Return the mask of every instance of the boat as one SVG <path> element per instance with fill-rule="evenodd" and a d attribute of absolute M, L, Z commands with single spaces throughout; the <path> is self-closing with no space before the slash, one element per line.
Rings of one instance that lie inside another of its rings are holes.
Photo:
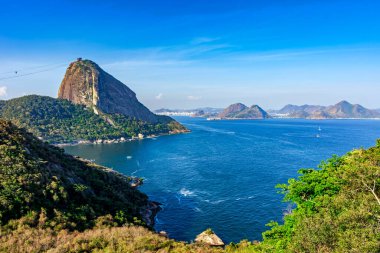
<path fill-rule="evenodd" d="M 219 117 L 210 117 L 206 119 L 209 121 L 214 120 L 221 120 L 221 118 Z"/>
<path fill-rule="evenodd" d="M 318 131 L 322 131 L 321 127 L 319 125 Z"/>

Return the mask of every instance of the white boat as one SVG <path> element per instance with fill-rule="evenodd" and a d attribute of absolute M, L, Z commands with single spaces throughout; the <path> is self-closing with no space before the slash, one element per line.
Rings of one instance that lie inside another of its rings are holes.
<path fill-rule="evenodd" d="M 318 131 L 322 131 L 321 127 L 319 125 Z"/>
<path fill-rule="evenodd" d="M 209 121 L 214 120 L 221 120 L 221 118 L 217 117 L 211 117 L 206 119 Z"/>

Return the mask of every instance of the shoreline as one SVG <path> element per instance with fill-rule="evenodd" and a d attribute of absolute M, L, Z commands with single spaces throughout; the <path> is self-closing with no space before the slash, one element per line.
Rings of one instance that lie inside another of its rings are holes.
<path fill-rule="evenodd" d="M 88 145 L 109 144 L 122 143 L 136 141 L 147 139 L 154 139 L 163 136 L 174 135 L 181 134 L 185 134 L 191 132 L 190 130 L 185 130 L 187 131 L 175 131 L 167 133 L 157 134 L 153 134 L 145 136 L 134 137 L 128 138 L 123 137 L 112 139 L 101 139 L 90 141 L 92 140 L 77 140 L 72 142 L 60 143 L 51 143 L 51 145 L 58 147 L 74 146 L 79 145 Z"/>
<path fill-rule="evenodd" d="M 301 118 L 283 117 L 272 117 L 268 118 L 227 118 L 213 119 L 209 121 L 221 121 L 225 120 L 227 121 L 246 120 L 266 120 L 281 119 L 300 120 L 380 120 L 380 118 Z M 208 119 L 204 117 L 199 117 L 197 118 L 201 118 Z"/>

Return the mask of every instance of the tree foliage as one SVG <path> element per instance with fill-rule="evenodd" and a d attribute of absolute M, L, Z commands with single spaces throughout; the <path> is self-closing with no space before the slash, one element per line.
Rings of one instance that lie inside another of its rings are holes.
<path fill-rule="evenodd" d="M 127 223 L 141 223 L 141 210 L 147 206 L 147 196 L 135 189 L 130 184 L 133 180 L 114 171 L 68 155 L 61 149 L 42 142 L 23 130 L 6 121 L 0 120 L 0 225 L 12 227 L 15 223 L 11 220 L 24 219 L 29 221 L 30 225 L 44 227 L 51 227 L 57 230 L 66 228 L 74 230 L 81 230 L 92 227 L 99 216 L 110 215 L 120 218 L 114 220 L 120 225 Z"/>
<path fill-rule="evenodd" d="M 101 113 L 97 115 L 90 109 L 82 105 L 76 105 L 67 100 L 53 98 L 44 96 L 31 95 L 5 101 L 0 101 L 0 116 L 5 119 L 11 121 L 19 127 L 25 128 L 36 136 L 46 141 L 53 143 L 71 142 L 81 140 L 95 140 L 100 139 L 104 140 L 126 138 L 136 136 L 140 133 L 145 135 L 169 133 L 171 131 L 184 130 L 184 127 L 169 117 L 164 116 L 160 116 L 160 122 L 153 124 L 119 114 L 107 114 Z"/>
<path fill-rule="evenodd" d="M 380 192 L 380 140 L 376 146 L 366 150 L 362 149 L 355 150 L 341 157 L 335 156 L 320 165 L 319 170 L 309 169 L 303 169 L 298 172 L 302 175 L 297 179 L 290 179 L 287 184 L 277 186 L 285 196 L 285 201 L 296 203 L 296 208 L 289 214 L 284 217 L 284 222 L 281 226 L 278 222 L 268 223 L 271 229 L 263 233 L 263 241 L 259 243 L 234 246 L 253 252 L 357 252 L 380 252 L 380 204 L 379 200 Z"/>

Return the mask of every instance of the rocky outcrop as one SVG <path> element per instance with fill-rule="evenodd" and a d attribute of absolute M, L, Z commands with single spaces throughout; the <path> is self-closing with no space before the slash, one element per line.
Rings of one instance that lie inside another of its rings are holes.
<path fill-rule="evenodd" d="M 210 229 L 207 229 L 196 237 L 195 242 L 205 244 L 212 246 L 223 246 L 225 245 L 223 241 Z"/>
<path fill-rule="evenodd" d="M 121 82 L 103 70 L 95 63 L 89 60 L 78 59 L 78 60 L 70 64 L 67 70 L 59 89 L 58 98 L 66 99 L 76 104 L 82 104 L 91 109 L 97 114 L 101 113 L 112 114 L 122 114 L 129 117 L 134 118 L 148 122 L 153 123 L 163 122 L 164 123 L 170 122 L 172 119 L 156 115 L 138 101 L 134 92 Z"/>
<path fill-rule="evenodd" d="M 226 119 L 261 119 L 270 118 L 269 114 L 259 106 L 257 105 L 252 105 L 251 107 L 247 107 L 247 106 L 241 103 L 237 103 L 231 105 L 218 115 L 218 117 Z"/>

